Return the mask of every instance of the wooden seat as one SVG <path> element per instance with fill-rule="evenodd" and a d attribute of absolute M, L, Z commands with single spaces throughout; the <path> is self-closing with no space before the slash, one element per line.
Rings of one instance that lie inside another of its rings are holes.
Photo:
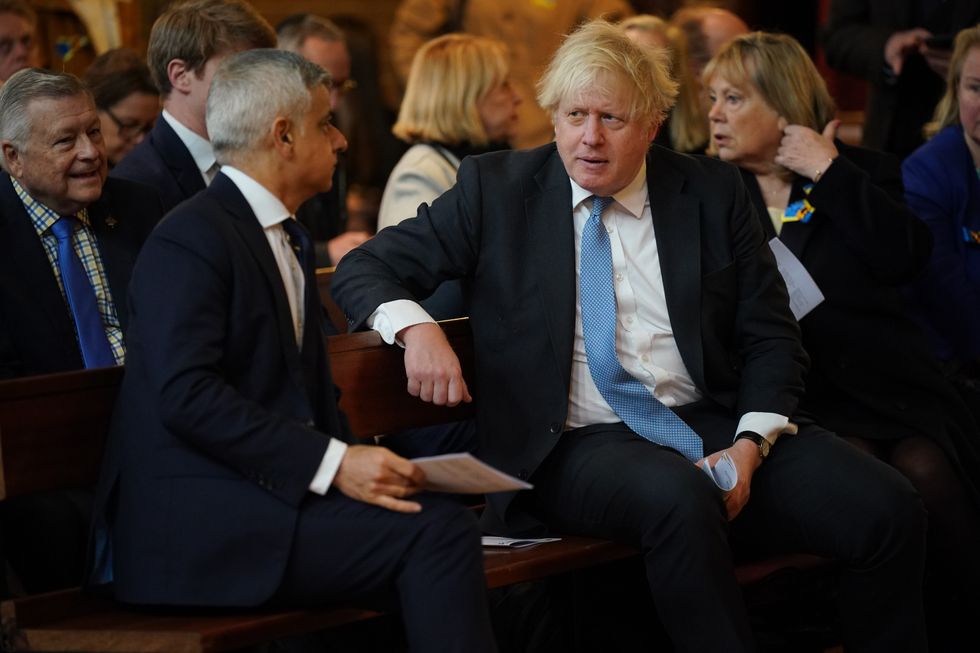
<path fill-rule="evenodd" d="M 231 650 L 375 617 L 379 613 L 351 606 L 285 611 L 249 610 L 203 610 L 131 607 L 74 589 L 4 601 L 0 607 L 4 651 L 203 653 Z M 119 367 L 0 382 L 0 499 L 59 489 L 91 487 L 96 481 L 111 413 L 124 372 Z M 375 332 L 335 336 L 328 341 L 333 378 L 342 392 L 340 403 L 357 435 L 367 437 L 473 417 L 474 404 L 463 404 L 451 409 L 421 402 L 406 393 L 402 350 L 385 345 Z M 565 537 L 561 541 L 524 549 L 486 550 L 484 557 L 487 586 L 492 588 L 549 577 L 637 555 L 633 548 L 608 541 L 581 537 Z M 814 556 L 790 556 L 738 567 L 739 582 L 752 583 L 778 570 L 824 564 Z M 473 345 L 467 319 L 441 323 L 460 359 L 466 376 L 472 379 Z"/>

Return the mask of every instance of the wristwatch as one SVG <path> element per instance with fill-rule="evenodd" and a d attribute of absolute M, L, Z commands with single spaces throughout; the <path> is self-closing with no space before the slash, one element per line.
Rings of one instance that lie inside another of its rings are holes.
<path fill-rule="evenodd" d="M 735 441 L 742 439 L 747 439 L 753 442 L 758 446 L 760 458 L 764 460 L 769 456 L 771 445 L 769 441 L 759 434 L 751 431 L 742 431 L 735 436 Z"/>

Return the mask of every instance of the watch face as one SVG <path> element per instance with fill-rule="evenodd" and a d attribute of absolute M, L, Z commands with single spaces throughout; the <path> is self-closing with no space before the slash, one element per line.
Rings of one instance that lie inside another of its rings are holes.
<path fill-rule="evenodd" d="M 761 456 L 765 458 L 769 455 L 770 451 L 770 445 L 769 441 L 764 438 L 762 438 L 759 444 Z"/>

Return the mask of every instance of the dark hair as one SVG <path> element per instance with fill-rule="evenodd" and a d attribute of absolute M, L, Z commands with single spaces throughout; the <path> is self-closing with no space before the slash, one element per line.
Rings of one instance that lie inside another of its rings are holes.
<path fill-rule="evenodd" d="M 159 91 L 153 83 L 148 66 L 134 51 L 126 48 L 117 48 L 108 51 L 96 58 L 81 79 L 92 92 L 97 108 L 104 110 L 109 109 L 133 93 L 140 93 L 150 95 L 159 95 Z"/>

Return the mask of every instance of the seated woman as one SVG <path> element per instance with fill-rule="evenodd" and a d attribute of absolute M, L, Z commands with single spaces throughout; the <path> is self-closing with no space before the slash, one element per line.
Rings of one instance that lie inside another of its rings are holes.
<path fill-rule="evenodd" d="M 503 43 L 492 39 L 464 34 L 448 34 L 432 40 L 422 47 L 414 57 L 398 119 L 392 130 L 397 137 L 412 145 L 392 171 L 383 194 L 378 217 L 378 230 L 415 216 L 420 203 L 430 203 L 453 185 L 462 158 L 468 155 L 507 148 L 516 131 L 520 97 L 510 86 L 507 48 Z M 443 284 L 423 305 L 437 320 L 465 315 L 459 283 Z"/>
<path fill-rule="evenodd" d="M 125 48 L 117 48 L 108 51 L 96 58 L 84 75 L 83 80 L 93 94 L 101 121 L 102 130 L 110 167 L 116 164 L 139 143 L 150 130 L 160 113 L 159 93 L 152 81 L 147 65 L 136 53 Z"/>
<path fill-rule="evenodd" d="M 702 77 L 712 105 L 709 115 L 712 144 L 721 159 L 738 165 L 768 240 L 776 237 L 799 259 L 826 298 L 800 320 L 803 343 L 812 359 L 801 409 L 815 416 L 821 424 L 893 465 L 909 479 L 922 496 L 929 513 L 931 559 L 945 579 L 959 583 L 964 601 L 973 601 L 980 574 L 980 501 L 976 473 L 979 464 L 977 427 L 967 409 L 944 379 L 919 330 L 905 312 L 900 288 L 919 274 L 930 256 L 929 229 L 904 206 L 898 160 L 890 155 L 849 147 L 835 140 L 834 106 L 824 83 L 804 49 L 789 36 L 756 32 L 735 38 L 709 62 Z"/>
<path fill-rule="evenodd" d="M 902 167 L 906 198 L 909 206 L 931 229 L 935 245 L 924 276 L 911 287 L 912 308 L 929 337 L 935 353 L 946 365 L 948 373 L 967 396 L 972 392 L 974 409 L 980 413 L 980 348 L 980 25 L 961 31 L 957 37 L 950 63 L 945 94 L 937 107 L 934 119 L 925 129 L 930 140 L 907 158 Z"/>

